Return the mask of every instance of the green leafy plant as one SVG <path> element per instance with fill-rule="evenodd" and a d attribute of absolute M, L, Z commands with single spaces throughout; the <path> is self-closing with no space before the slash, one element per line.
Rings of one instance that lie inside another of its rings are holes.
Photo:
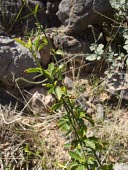
<path fill-rule="evenodd" d="M 46 79 L 45 84 L 42 85 L 48 88 L 48 93 L 52 93 L 55 97 L 57 102 L 53 105 L 50 111 L 52 112 L 62 108 L 63 107 L 65 111 L 64 115 L 62 115 L 62 116 L 58 122 L 58 125 L 61 130 L 65 130 L 67 136 L 70 134 L 74 134 L 74 139 L 71 139 L 71 141 L 69 144 L 70 148 L 69 150 L 69 154 L 71 158 L 70 164 L 65 167 L 65 169 L 80 169 L 94 170 L 96 169 L 107 170 L 109 166 L 109 170 L 111 166 L 107 164 L 104 162 L 102 162 L 99 155 L 102 155 L 105 148 L 105 147 L 97 138 L 93 137 L 88 137 L 86 134 L 87 130 L 87 126 L 85 122 L 87 121 L 93 126 L 94 126 L 94 122 L 91 116 L 85 113 L 85 112 L 82 107 L 76 106 L 76 99 L 72 95 L 68 94 L 66 87 L 63 84 L 63 77 L 62 75 L 65 68 L 65 65 L 60 65 L 59 67 L 57 63 L 50 63 L 47 69 L 43 69 L 38 60 L 36 56 L 37 52 L 42 48 L 48 43 L 47 39 L 45 36 L 41 37 L 39 35 L 34 43 L 32 42 L 30 38 L 29 39 L 27 43 L 23 42 L 22 40 L 16 39 L 15 40 L 30 50 L 36 62 L 38 67 L 34 68 L 28 68 L 28 69 L 24 71 L 27 73 L 31 73 L 35 72 L 44 75 Z M 52 47 L 51 49 L 51 54 L 56 58 L 57 53 L 58 54 L 62 54 L 62 51 L 60 50 L 55 51 Z M 39 46 L 40 39 L 42 39 L 42 42 Z"/>
<path fill-rule="evenodd" d="M 110 0 L 110 2 L 112 6 L 116 11 L 115 13 L 115 17 L 117 20 L 122 22 L 122 19 L 125 20 L 123 19 L 127 16 L 126 15 L 128 4 L 127 0 Z"/>
<path fill-rule="evenodd" d="M 29 37 L 27 44 L 18 39 L 16 39 L 18 42 L 30 50 L 37 64 L 38 68 L 30 68 L 24 71 L 27 73 L 31 73 L 35 72 L 44 75 L 46 79 L 45 84 L 43 83 L 42 85 L 48 88 L 48 93 L 52 93 L 56 98 L 56 102 L 49 111 L 54 112 L 52 111 L 57 111 L 63 107 L 64 108 L 64 112 L 58 123 L 59 128 L 63 131 L 65 131 L 67 136 L 73 135 L 69 143 L 64 144 L 68 148 L 71 159 L 67 165 L 65 165 L 58 163 L 59 167 L 66 170 L 112 170 L 114 166 L 102 160 L 104 154 L 106 150 L 106 145 L 93 136 L 89 137 L 87 135 L 87 131 L 88 127 L 86 122 L 89 122 L 94 127 L 94 122 L 91 116 L 86 113 L 82 107 L 76 105 L 76 98 L 68 93 L 66 88 L 63 84 L 63 76 L 62 76 L 65 66 L 66 65 L 62 65 L 58 66 L 56 55 L 58 54 L 62 56 L 63 52 L 59 50 L 55 51 L 51 46 L 51 54 L 54 56 L 56 63 L 50 63 L 47 69 L 43 69 L 38 60 L 36 56 L 37 52 L 42 48 L 49 43 L 51 44 L 48 39 L 43 28 L 39 23 L 38 19 L 36 15 L 38 8 L 39 7 L 35 7 L 35 11 L 33 14 L 37 21 L 37 26 L 40 31 L 43 29 L 44 36 L 38 35 L 34 44 Z M 127 29 L 124 29 L 122 33 L 125 42 L 123 47 L 125 51 L 124 53 L 119 52 L 115 53 L 111 47 L 112 42 L 117 34 L 118 32 L 114 33 L 113 37 L 110 43 L 108 43 L 106 47 L 102 44 L 98 44 L 98 42 L 102 36 L 102 32 L 97 39 L 94 30 L 92 26 L 91 27 L 94 38 L 94 43 L 90 47 L 92 54 L 87 54 L 86 60 L 92 61 L 101 60 L 104 56 L 106 61 L 110 65 L 110 69 L 111 73 L 116 68 L 122 67 L 123 63 L 121 63 L 122 60 L 127 59 L 127 46 L 128 44 Z M 42 43 L 40 45 L 40 39 L 42 39 Z"/>

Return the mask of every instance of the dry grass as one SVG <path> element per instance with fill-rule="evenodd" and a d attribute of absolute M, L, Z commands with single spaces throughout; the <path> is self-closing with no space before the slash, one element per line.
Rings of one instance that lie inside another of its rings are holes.
<path fill-rule="evenodd" d="M 9 168 L 9 170 L 13 170 L 30 169 L 34 170 L 45 169 L 58 169 L 57 166 L 57 161 L 64 162 L 68 160 L 67 152 L 65 150 L 63 144 L 64 146 L 65 140 L 64 135 L 59 131 L 57 126 L 56 124 L 58 117 L 57 115 L 47 115 L 47 117 L 37 117 L 28 115 L 24 115 L 16 111 L 16 108 L 13 109 L 8 107 L 6 108 L 2 106 L 1 105 L 0 112 L 0 128 L 1 132 L 0 139 L 0 164 L 1 170 L 5 170 L 5 168 Z"/>
<path fill-rule="evenodd" d="M 128 111 L 127 111 L 123 109 L 119 109 L 118 111 L 111 110 L 111 117 L 106 117 L 104 121 L 100 121 L 95 119 L 95 126 L 94 128 L 90 127 L 88 130 L 88 134 L 94 135 L 98 137 L 100 139 L 107 144 L 107 149 L 103 156 L 102 161 L 107 160 L 108 162 L 117 163 L 117 162 L 126 163 L 128 162 L 128 125 Z"/>
<path fill-rule="evenodd" d="M 60 116 L 61 116 L 61 112 L 57 113 L 49 114 L 51 113 L 40 114 L 37 116 L 32 114 L 32 109 L 29 106 L 29 102 L 32 100 L 26 101 L 23 92 L 22 95 L 25 101 L 24 107 L 21 111 L 17 111 L 17 106 L 14 107 L 10 106 L 0 106 L 0 128 L 1 132 L 0 139 L 0 164 L 1 170 L 5 170 L 6 167 L 9 170 L 31 170 L 40 170 L 44 169 L 53 170 L 59 170 L 56 162 L 67 162 L 69 159 L 67 152 L 64 148 L 64 144 L 66 141 L 65 136 L 59 130 L 57 126 L 57 122 Z M 108 104 L 105 112 L 106 116 L 104 121 L 99 121 L 95 120 L 96 124 L 95 128 L 89 127 L 88 133 L 89 135 L 93 134 L 99 137 L 100 139 L 108 144 L 106 152 L 102 158 L 102 161 L 106 160 L 114 163 L 119 162 L 128 162 L 127 150 L 128 146 L 128 113 L 127 109 L 120 109 L 121 104 L 122 100 L 117 103 L 117 107 L 110 107 L 110 109 Z M 75 85 L 79 87 L 74 88 L 77 97 L 78 90 L 79 94 L 85 94 L 87 98 L 84 102 L 88 110 L 91 108 L 95 119 L 95 115 L 96 109 L 94 101 L 95 97 L 99 95 L 100 100 L 102 101 L 105 106 L 105 101 L 109 96 L 102 91 L 98 92 L 100 86 L 96 86 L 90 85 L 88 80 L 78 78 Z M 31 112 L 24 114 L 26 108 L 30 108 Z M 81 88 L 82 91 L 80 91 L 76 88 Z"/>

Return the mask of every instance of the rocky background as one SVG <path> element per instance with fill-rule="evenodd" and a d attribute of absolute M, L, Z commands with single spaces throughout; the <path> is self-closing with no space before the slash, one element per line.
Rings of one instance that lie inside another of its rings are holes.
<path fill-rule="evenodd" d="M 110 0 L 26 0 L 25 4 L 22 0 L 1 0 L 0 3 L 0 103 L 4 105 L 10 103 L 16 104 L 16 102 L 22 103 L 22 97 L 18 89 L 30 91 L 29 92 L 27 101 L 29 100 L 33 94 L 33 98 L 30 104 L 32 109 L 37 107 L 37 110 L 34 112 L 39 112 L 39 108 L 40 106 L 45 113 L 47 109 L 44 105 L 47 105 L 52 105 L 55 101 L 52 95 L 47 95 L 46 89 L 40 90 L 41 88 L 23 81 L 19 81 L 18 84 L 14 80 L 21 77 L 26 79 L 30 81 L 34 81 L 33 78 L 37 74 L 27 74 L 23 71 L 28 68 L 35 67 L 37 66 L 30 52 L 24 47 L 18 43 L 13 38 L 18 37 L 25 39 L 27 34 L 33 30 L 36 32 L 37 27 L 36 25 L 37 21 L 34 17 L 31 11 L 35 9 L 35 5 L 39 4 L 39 10 L 37 14 L 37 17 L 40 23 L 43 27 L 52 44 L 55 49 L 62 49 L 64 53 L 64 61 L 69 61 L 69 69 L 70 67 L 70 62 L 75 63 L 75 68 L 79 68 L 82 64 L 87 66 L 81 68 L 81 76 L 85 78 L 91 73 L 95 70 L 95 73 L 99 72 L 98 66 L 98 62 L 93 63 L 86 60 L 84 56 L 88 53 L 91 53 L 90 48 L 91 45 L 94 41 L 94 39 L 91 28 L 88 26 L 91 25 L 94 27 L 96 36 L 97 36 L 102 32 L 103 36 L 100 40 L 100 43 L 107 44 L 107 40 L 103 26 L 104 22 L 108 27 L 114 22 L 108 19 L 108 17 L 112 19 L 114 14 L 114 10 L 110 4 Z M 121 97 L 126 101 L 128 100 L 127 87 L 127 83 L 122 84 L 120 80 L 120 75 L 117 73 L 116 78 L 108 79 L 105 83 L 109 84 L 105 90 L 112 94 L 119 92 L 123 89 L 124 91 Z M 50 52 L 50 48 L 51 47 L 47 46 L 39 52 L 38 58 L 41 64 L 46 69 L 48 65 L 53 60 Z M 64 81 L 68 89 L 73 90 L 73 81 L 69 78 L 73 75 L 67 74 Z M 104 64 L 100 74 L 104 72 L 108 67 Z M 41 107 L 41 104 L 37 98 L 43 101 L 44 104 Z M 98 110 L 99 108 L 94 106 L 93 110 Z M 37 36 L 33 33 L 33 39 Z M 116 44 L 112 45 L 115 49 Z M 84 107 L 89 108 L 88 104 Z M 100 118 L 103 117 L 101 110 L 101 114 Z M 21 97 L 21 101 L 19 101 L 19 96 Z M 73 74 L 75 74 L 79 71 L 77 71 Z"/>
<path fill-rule="evenodd" d="M 102 31 L 102 23 L 107 19 L 98 13 L 100 13 L 111 18 L 113 14 L 113 10 L 110 4 L 109 0 L 87 0 L 89 1 L 83 0 L 78 1 L 76 0 L 42 0 L 38 1 L 34 0 L 28 0 L 24 4 L 22 0 L 15 1 L 11 0 L 1 0 L 0 5 L 0 28 L 1 26 L 0 35 L 0 79 L 1 83 L 8 87 L 15 85 L 14 79 L 20 77 L 27 78 L 28 80 L 32 80 L 33 75 L 23 73 L 26 68 L 37 66 L 28 50 L 23 47 L 13 40 L 13 36 L 23 36 L 27 33 L 33 29 L 37 29 L 35 23 L 37 22 L 34 17 L 31 13 L 30 9 L 33 10 L 38 3 L 39 7 L 39 12 L 37 13 L 37 17 L 40 23 L 46 30 L 47 35 L 48 35 L 53 43 L 53 45 L 56 49 L 59 48 L 63 49 L 66 58 L 68 54 L 69 58 L 76 54 L 76 62 L 81 62 L 81 54 L 86 54 L 89 50 L 90 45 L 93 41 L 93 37 L 91 31 L 88 27 L 90 25 L 94 25 L 97 29 L 94 31 L 98 32 Z M 39 58 L 42 58 L 42 62 L 43 66 L 47 66 L 47 65 L 50 60 L 50 55 L 48 49 L 42 51 Z M 22 87 L 26 86 L 26 84 L 22 83 L 18 85 Z M 93 68 L 87 68 L 85 69 L 91 69 Z M 105 42 L 105 38 L 103 41 Z"/>
<path fill-rule="evenodd" d="M 3 94 L 5 89 L 17 94 L 16 85 L 15 79 L 21 77 L 33 82 L 33 78 L 37 74 L 27 74 L 23 71 L 28 68 L 35 67 L 37 66 L 30 52 L 26 48 L 22 46 L 14 40 L 15 37 L 19 37 L 25 39 L 26 35 L 33 31 L 37 33 L 37 21 L 32 12 L 37 4 L 39 6 L 37 14 L 37 18 L 38 20 L 45 30 L 46 34 L 51 42 L 53 47 L 56 49 L 62 49 L 64 53 L 63 60 L 69 63 L 73 63 L 76 70 L 74 74 L 77 74 L 79 66 L 83 65 L 87 66 L 80 68 L 81 75 L 85 77 L 93 71 L 96 73 L 100 71 L 98 67 L 99 61 L 91 62 L 87 61 L 85 57 L 87 53 L 91 53 L 90 48 L 91 44 L 94 43 L 94 39 L 93 32 L 98 37 L 100 33 L 102 33 L 102 37 L 98 43 L 107 44 L 107 36 L 103 26 L 104 22 L 109 28 L 113 22 L 107 18 L 113 18 L 114 10 L 110 4 L 109 0 L 66 0 L 28 0 L 24 2 L 21 0 L 16 1 L 14 0 L 1 0 L 0 5 L 0 78 L 1 90 Z M 120 75 L 116 74 L 117 81 L 113 83 L 112 79 L 107 81 L 107 90 L 113 94 L 119 91 L 119 93 L 121 88 L 125 91 L 122 96 L 125 99 L 127 99 L 127 87 L 120 84 L 118 80 L 120 79 Z M 48 65 L 53 59 L 50 52 L 50 46 L 48 45 L 39 51 L 38 58 L 41 64 L 46 69 Z M 0 96 L 0 102 L 7 103 L 4 101 L 12 102 L 14 98 L 9 95 L 5 93 L 1 98 Z M 33 88 L 32 84 L 26 83 L 28 82 L 18 81 L 18 86 L 23 89 L 24 88 Z M 117 38 L 113 45 L 114 50 L 118 44 L 121 40 Z M 107 69 L 107 65 L 103 63 L 102 70 L 99 72 L 102 73 Z M 35 39 L 36 38 L 36 34 L 33 34 L 32 38 Z M 66 77 L 71 75 L 72 74 L 67 74 Z M 92 25 L 93 29 L 88 26 Z M 3 96 L 6 96 L 5 101 Z M 67 81 L 66 83 L 71 86 Z"/>

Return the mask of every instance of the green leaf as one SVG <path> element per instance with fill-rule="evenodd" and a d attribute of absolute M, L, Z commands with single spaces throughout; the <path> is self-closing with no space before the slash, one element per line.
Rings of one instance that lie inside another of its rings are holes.
<path fill-rule="evenodd" d="M 48 90 L 48 94 L 53 93 L 54 95 L 54 86 Z"/>
<path fill-rule="evenodd" d="M 34 14 L 36 15 L 38 11 L 39 5 L 38 3 L 35 7 Z"/>
<path fill-rule="evenodd" d="M 71 149 L 73 150 L 78 146 L 79 142 L 78 140 L 73 140 L 71 143 Z"/>
<path fill-rule="evenodd" d="M 95 143 L 91 140 L 88 139 L 84 140 L 84 141 L 87 147 L 94 149 L 95 149 Z"/>
<path fill-rule="evenodd" d="M 98 54 L 103 54 L 103 50 L 104 46 L 103 44 L 99 44 L 96 51 L 97 51 Z"/>
<path fill-rule="evenodd" d="M 65 168 L 65 165 L 62 164 L 58 162 L 57 164 L 60 168 Z M 66 169 L 64 169 L 64 170 L 65 170 Z"/>
<path fill-rule="evenodd" d="M 84 135 L 86 134 L 87 129 L 86 125 L 83 125 L 82 123 L 82 127 L 79 129 L 77 131 L 78 134 L 81 138 L 85 136 Z"/>
<path fill-rule="evenodd" d="M 52 48 L 51 51 L 53 55 L 56 55 L 56 53 L 55 49 Z"/>
<path fill-rule="evenodd" d="M 15 41 L 27 48 L 28 48 L 27 44 L 18 38 L 14 38 Z"/>
<path fill-rule="evenodd" d="M 128 50 L 128 44 L 126 45 L 124 45 L 123 47 L 127 52 Z"/>
<path fill-rule="evenodd" d="M 24 71 L 27 73 L 40 73 L 41 72 L 41 68 L 37 67 L 35 68 L 29 68 Z"/>
<path fill-rule="evenodd" d="M 128 44 L 128 38 L 125 42 L 125 44 Z"/>
<path fill-rule="evenodd" d="M 95 164 L 95 159 L 93 157 L 89 157 L 87 161 L 87 163 L 91 165 Z"/>
<path fill-rule="evenodd" d="M 60 109 L 60 108 L 62 105 L 63 104 L 59 102 L 59 103 L 54 104 L 52 107 L 52 111 L 56 111 L 56 110 Z"/>
<path fill-rule="evenodd" d="M 126 39 L 128 39 L 128 34 L 127 33 L 122 36 Z"/>
<path fill-rule="evenodd" d="M 46 45 L 42 43 L 42 44 L 39 45 L 38 50 L 39 51 Z"/>
<path fill-rule="evenodd" d="M 35 50 L 36 52 L 39 45 L 40 37 L 40 34 L 34 41 L 33 45 L 34 45 Z"/>
<path fill-rule="evenodd" d="M 63 51 L 58 49 L 55 53 L 58 55 L 63 55 L 64 54 Z"/>
<path fill-rule="evenodd" d="M 48 84 L 45 84 L 45 87 L 49 88 L 53 88 L 54 86 L 54 85 L 50 83 L 46 83 Z"/>
<path fill-rule="evenodd" d="M 87 170 L 87 169 L 84 165 L 81 165 L 77 166 L 76 170 Z"/>
<path fill-rule="evenodd" d="M 43 70 L 44 75 L 48 78 L 50 77 L 50 74 L 48 70 Z"/>
<path fill-rule="evenodd" d="M 53 72 L 53 71 L 55 68 L 55 64 L 53 62 L 49 64 L 48 67 L 49 72 Z"/>
<path fill-rule="evenodd" d="M 101 56 L 99 56 L 98 55 L 97 60 L 100 60 L 101 58 Z"/>
<path fill-rule="evenodd" d="M 95 61 L 97 57 L 97 55 L 95 54 L 89 54 L 86 58 L 86 60 L 91 61 Z"/>
<path fill-rule="evenodd" d="M 59 127 L 62 131 L 69 131 L 70 127 L 67 123 L 62 123 L 64 124 L 60 124 Z"/>
<path fill-rule="evenodd" d="M 71 148 L 71 143 L 65 143 L 64 146 L 66 148 Z"/>
<path fill-rule="evenodd" d="M 58 85 L 55 89 L 55 93 L 59 101 L 61 99 L 63 92 L 61 87 L 59 86 Z"/>
<path fill-rule="evenodd" d="M 32 47 L 32 42 L 30 38 L 28 40 L 28 45 L 27 45 L 30 50 Z"/>
<path fill-rule="evenodd" d="M 91 44 L 90 49 L 91 51 L 95 51 L 97 47 L 97 44 L 93 44 L 95 43 Z"/>
<path fill-rule="evenodd" d="M 79 161 L 80 162 L 84 161 L 83 160 L 83 158 L 78 154 L 72 151 L 70 151 L 68 152 L 71 157 L 72 158 Z"/>
<path fill-rule="evenodd" d="M 42 36 L 42 40 L 44 44 L 45 43 L 46 46 L 48 43 L 48 41 L 46 37 L 44 36 Z"/>
<path fill-rule="evenodd" d="M 89 114 L 85 114 L 85 119 L 88 120 L 91 124 L 93 127 L 95 125 L 94 121 L 90 115 Z"/>
<path fill-rule="evenodd" d="M 113 170 L 113 165 L 111 164 L 109 165 L 104 165 L 100 168 L 102 168 L 102 170 Z"/>
<path fill-rule="evenodd" d="M 69 120 L 66 118 L 61 118 L 58 122 L 58 124 L 59 126 L 68 122 Z"/>
<path fill-rule="evenodd" d="M 74 170 L 76 166 L 77 167 L 79 164 L 77 162 L 73 161 L 70 163 L 70 170 L 73 169 Z"/>

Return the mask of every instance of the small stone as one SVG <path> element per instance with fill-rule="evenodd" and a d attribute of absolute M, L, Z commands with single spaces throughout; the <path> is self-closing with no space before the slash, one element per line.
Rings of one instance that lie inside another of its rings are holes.
<path fill-rule="evenodd" d="M 114 170 L 128 170 L 128 164 L 122 163 L 116 163 L 114 166 Z"/>
<path fill-rule="evenodd" d="M 28 99 L 26 100 L 30 101 L 29 103 L 29 107 L 32 109 L 33 113 L 39 114 L 40 113 L 44 112 L 48 112 L 50 106 L 51 107 L 56 101 L 52 94 L 47 94 L 47 90 L 42 87 L 43 88 L 35 88 L 30 90 L 28 96 L 27 95 Z"/>
<path fill-rule="evenodd" d="M 64 84 L 67 89 L 72 90 L 74 85 L 72 80 L 68 77 L 66 76 L 64 79 Z"/>
<path fill-rule="evenodd" d="M 104 112 L 103 105 L 99 104 L 97 104 L 96 109 L 97 107 L 96 111 L 97 109 L 96 114 L 96 119 L 101 120 L 105 119 L 104 118 Z"/>

